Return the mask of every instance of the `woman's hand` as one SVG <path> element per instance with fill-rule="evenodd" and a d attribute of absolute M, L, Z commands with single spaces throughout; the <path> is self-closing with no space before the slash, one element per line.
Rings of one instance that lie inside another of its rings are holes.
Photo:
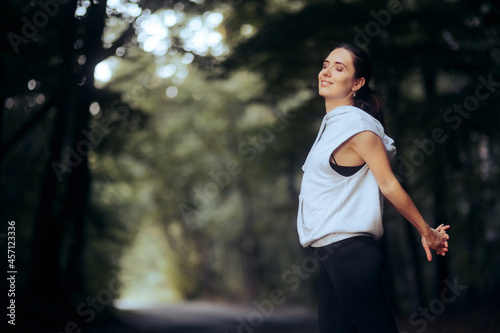
<path fill-rule="evenodd" d="M 427 258 L 429 262 L 432 260 L 431 249 L 435 250 L 438 255 L 444 256 L 448 250 L 448 244 L 449 236 L 446 231 L 451 226 L 447 225 L 441 224 L 436 229 L 430 228 L 430 234 L 426 236 L 422 235 L 421 239 L 422 245 L 426 253 Z"/>

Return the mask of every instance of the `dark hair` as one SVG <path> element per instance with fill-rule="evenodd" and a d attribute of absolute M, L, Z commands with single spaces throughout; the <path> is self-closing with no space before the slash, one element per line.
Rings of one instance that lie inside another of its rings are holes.
<path fill-rule="evenodd" d="M 348 43 L 341 43 L 335 49 L 341 48 L 345 49 L 351 53 L 353 57 L 353 62 L 355 69 L 355 77 L 358 78 L 364 77 L 365 81 L 364 85 L 356 92 L 356 96 L 354 98 L 354 106 L 355 106 L 365 111 L 376 119 L 384 126 L 384 116 L 382 108 L 382 97 L 380 93 L 370 88 L 369 85 L 372 75 L 372 65 L 369 57 L 367 53 L 358 47 Z"/>

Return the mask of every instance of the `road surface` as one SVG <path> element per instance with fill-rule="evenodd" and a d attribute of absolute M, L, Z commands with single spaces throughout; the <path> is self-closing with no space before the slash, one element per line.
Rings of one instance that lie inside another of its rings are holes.
<path fill-rule="evenodd" d="M 281 332 L 298 333 L 317 333 L 317 320 L 315 311 L 301 307 L 272 306 L 268 304 L 255 305 L 251 304 L 247 306 L 208 302 L 187 302 L 145 307 L 120 311 L 124 322 L 133 332 L 142 333 L 189 333 L 209 333 L 213 332 L 222 333 L 277 333 Z"/>

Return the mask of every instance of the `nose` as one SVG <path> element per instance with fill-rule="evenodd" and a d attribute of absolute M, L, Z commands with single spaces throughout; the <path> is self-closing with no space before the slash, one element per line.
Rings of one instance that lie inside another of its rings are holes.
<path fill-rule="evenodd" d="M 331 75 L 329 67 L 322 69 L 321 73 L 323 76 L 330 77 Z"/>

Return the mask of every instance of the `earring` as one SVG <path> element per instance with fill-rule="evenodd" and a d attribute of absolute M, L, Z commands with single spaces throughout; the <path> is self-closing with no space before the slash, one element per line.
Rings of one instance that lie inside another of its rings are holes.
<path fill-rule="evenodd" d="M 353 97 L 356 97 L 356 92 L 354 92 Z"/>

